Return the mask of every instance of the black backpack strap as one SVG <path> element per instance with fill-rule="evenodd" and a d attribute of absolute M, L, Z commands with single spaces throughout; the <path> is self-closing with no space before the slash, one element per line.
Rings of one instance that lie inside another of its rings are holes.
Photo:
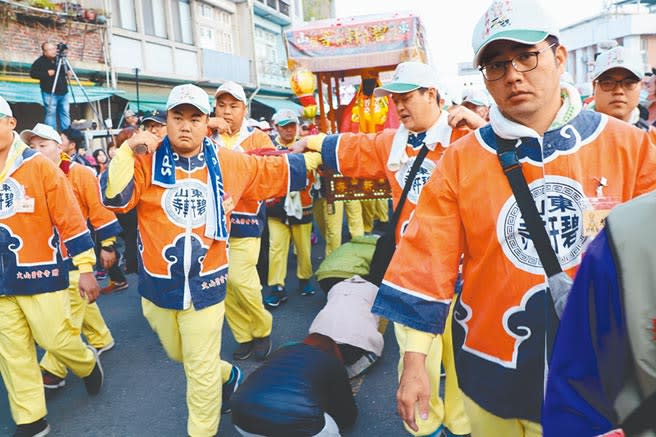
<path fill-rule="evenodd" d="M 393 213 L 391 221 L 391 229 L 394 236 L 394 242 L 396 237 L 396 227 L 403 207 L 419 169 L 430 149 L 425 145 L 423 145 L 415 160 L 411 169 L 406 178 L 403 190 L 398 203 Z"/>
<path fill-rule="evenodd" d="M 492 141 L 496 146 L 498 158 L 502 168 L 507 178 L 522 215 L 531 238 L 547 276 L 551 277 L 563 271 L 551 244 L 541 217 L 538 211 L 527 183 L 522 172 L 522 167 L 516 152 L 516 141 L 499 138 L 494 134 Z"/>

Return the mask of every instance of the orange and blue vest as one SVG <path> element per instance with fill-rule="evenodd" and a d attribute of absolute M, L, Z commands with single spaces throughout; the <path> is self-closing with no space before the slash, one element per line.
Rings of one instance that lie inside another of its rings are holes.
<path fill-rule="evenodd" d="M 69 255 L 75 256 L 94 247 L 90 234 L 80 210 L 71 186 L 65 176 L 55 164 L 37 152 L 20 143 L 24 149 L 15 162 L 9 163 L 12 167 L 4 180 L 0 182 L 0 295 L 29 295 L 62 290 L 69 286 L 68 268 L 59 250 L 60 241 L 65 246 Z"/>
<path fill-rule="evenodd" d="M 123 231 L 114 213 L 110 211 L 102 204 L 99 184 L 93 169 L 84 165 L 69 161 L 62 161 L 60 165 L 72 187 L 83 217 L 93 229 L 97 240 L 102 241 L 108 238 L 117 236 Z M 68 258 L 68 252 L 65 245 L 61 245 L 60 249 L 64 258 L 67 259 L 69 270 L 76 270 L 71 258 Z"/>
<path fill-rule="evenodd" d="M 292 225 L 299 224 L 306 224 L 312 222 L 313 218 L 313 198 L 311 194 L 312 187 L 315 180 L 314 176 L 314 172 L 309 172 L 307 176 L 307 185 L 303 190 L 299 191 L 302 210 L 302 215 L 300 219 L 294 216 L 289 216 L 284 209 L 285 198 L 271 199 L 266 201 L 266 215 L 270 218 L 272 217 L 280 220 L 284 223 Z M 282 144 L 278 136 L 273 142 L 276 149 L 285 152 L 292 143 L 287 146 Z M 296 141 L 301 138 L 297 138 Z"/>
<path fill-rule="evenodd" d="M 106 194 L 111 168 L 100 177 L 103 201 L 109 208 L 118 212 L 126 212 L 136 207 L 138 220 L 139 278 L 139 291 L 142 296 L 162 308 L 181 310 L 192 306 L 197 310 L 221 302 L 225 297 L 228 266 L 227 241 L 210 238 L 205 235 L 208 198 L 212 191 L 208 183 L 208 167 L 202 152 L 190 159 L 173 153 L 176 181 L 174 187 L 166 188 L 152 183 L 154 168 L 154 154 L 139 155 L 134 158 L 134 176 L 123 190 L 113 198 L 107 198 Z M 304 156 L 296 154 L 267 157 L 253 156 L 219 147 L 215 150 L 219 163 L 219 177 L 222 181 L 224 193 L 223 205 L 228 223 L 233 209 L 240 201 L 257 202 L 263 199 L 280 196 L 306 186 L 306 169 Z"/>
<path fill-rule="evenodd" d="M 455 304 L 452 329 L 459 385 L 465 394 L 492 414 L 505 418 L 519 418 L 539 422 L 548 356 L 558 323 L 546 286 L 545 275 L 511 188 L 498 160 L 492 127 L 488 125 L 454 143 L 446 152 L 422 192 L 419 204 L 390 264 L 372 311 L 379 315 L 419 331 L 435 334 L 442 333 L 452 299 L 460 261 L 463 255 L 463 289 Z M 587 243 L 584 233 L 584 216 L 598 192 L 601 180 L 608 180 L 602 192 L 605 196 L 625 201 L 656 188 L 656 148 L 650 144 L 647 134 L 618 120 L 590 111 L 582 111 L 564 126 L 547 131 L 542 138 L 519 138 L 517 150 L 525 177 L 563 270 L 573 278 Z"/>
<path fill-rule="evenodd" d="M 392 193 L 393 206 L 396 207 L 403 191 L 407 178 L 415 159 L 425 142 L 425 133 L 410 136 L 403 152 L 407 159 L 399 165 L 399 169 L 391 169 L 388 164 L 397 129 L 386 129 L 376 134 L 346 133 L 326 136 L 322 143 L 322 156 L 324 169 L 329 169 L 348 177 L 371 179 L 385 178 L 389 182 Z M 446 129 L 444 138 L 440 138 L 438 142 L 427 145 L 429 151 L 414 180 L 398 221 L 396 241 L 400 239 L 414 210 L 420 194 L 423 187 L 436 167 L 438 162 L 450 144 L 468 133 L 467 129 Z M 444 112 L 436 124 L 446 124 L 447 113 Z"/>
<path fill-rule="evenodd" d="M 260 237 L 266 224 L 266 209 L 263 201 L 257 201 L 244 199 L 237 204 L 230 218 L 231 230 L 231 238 L 256 237 Z M 260 149 L 275 148 L 269 136 L 265 133 L 257 128 L 244 126 L 241 130 L 246 132 L 245 138 L 242 138 L 239 144 L 236 144 L 232 150 L 243 152 L 247 152 Z M 219 136 L 216 142 L 220 147 L 224 147 Z"/>

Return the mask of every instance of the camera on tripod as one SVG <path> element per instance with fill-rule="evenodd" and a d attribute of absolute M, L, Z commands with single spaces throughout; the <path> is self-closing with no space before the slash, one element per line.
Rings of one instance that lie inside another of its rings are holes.
<path fill-rule="evenodd" d="M 57 55 L 58 57 L 62 57 L 66 56 L 66 51 L 68 50 L 68 46 L 67 44 L 63 42 L 59 42 L 57 45 Z"/>

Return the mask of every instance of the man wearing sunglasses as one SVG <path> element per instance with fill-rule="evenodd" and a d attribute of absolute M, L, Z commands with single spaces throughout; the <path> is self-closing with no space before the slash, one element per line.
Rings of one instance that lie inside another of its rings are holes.
<path fill-rule="evenodd" d="M 397 408 L 404 421 L 414 430 L 427 414 L 431 383 L 425 366 L 432 338 L 445 332 L 448 309 L 453 299 L 459 261 L 463 257 L 463 290 L 454 303 L 452 329 L 457 374 L 473 436 L 541 437 L 541 409 L 551 347 L 559 321 L 553 304 L 567 298 L 566 288 L 561 296 L 548 287 L 547 278 L 522 214 L 496 152 L 500 145 L 509 146 L 519 165 L 559 264 L 567 275 L 574 277 L 588 238 L 583 232 L 592 200 L 598 193 L 624 201 L 656 188 L 656 150 L 643 132 L 604 114 L 581 110 L 581 100 L 575 88 L 559 81 L 566 64 L 567 50 L 558 43 L 558 27 L 537 0 L 495 0 L 478 22 L 473 34 L 474 64 L 482 72 L 486 88 L 497 104 L 490 110 L 490 123 L 449 146 L 423 190 L 413 216 L 398 246 L 371 311 L 406 327 L 407 342 L 397 397 Z"/>

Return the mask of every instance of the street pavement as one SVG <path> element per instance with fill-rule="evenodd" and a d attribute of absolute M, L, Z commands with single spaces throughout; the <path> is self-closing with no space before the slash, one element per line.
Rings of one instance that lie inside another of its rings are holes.
<path fill-rule="evenodd" d="M 48 420 L 52 428 L 51 436 L 122 436 L 185 436 L 187 416 L 184 373 L 181 365 L 169 359 L 141 313 L 140 298 L 136 288 L 137 279 L 135 275 L 129 275 L 130 286 L 128 290 L 99 298 L 99 304 L 117 345 L 100 357 L 105 373 L 105 384 L 100 394 L 94 397 L 87 396 L 82 380 L 71 374 L 66 378 L 66 386 L 54 392 L 47 391 Z M 398 349 L 390 326 L 385 335 L 385 349 L 382 357 L 361 380 L 353 381 L 359 413 L 355 426 L 345 432 L 343 436 L 407 436 L 396 413 L 395 394 L 397 383 L 396 368 L 398 360 Z M 290 256 L 288 279 L 289 301 L 273 311 L 274 323 L 272 337 L 274 349 L 288 342 L 303 340 L 312 320 L 325 303 L 325 297 L 316 284 L 317 293 L 313 296 L 302 296 L 296 291 L 295 264 Z M 15 429 L 10 413 L 5 389 L 0 380 L 0 436 L 11 436 Z M 221 357 L 231 362 L 236 344 L 226 323 L 223 330 Z M 223 415 L 218 436 L 239 437 L 232 425 L 230 415 Z M 259 364 L 251 358 L 237 363 L 249 375 Z M 313 247 L 313 265 L 318 268 L 323 245 Z"/>

